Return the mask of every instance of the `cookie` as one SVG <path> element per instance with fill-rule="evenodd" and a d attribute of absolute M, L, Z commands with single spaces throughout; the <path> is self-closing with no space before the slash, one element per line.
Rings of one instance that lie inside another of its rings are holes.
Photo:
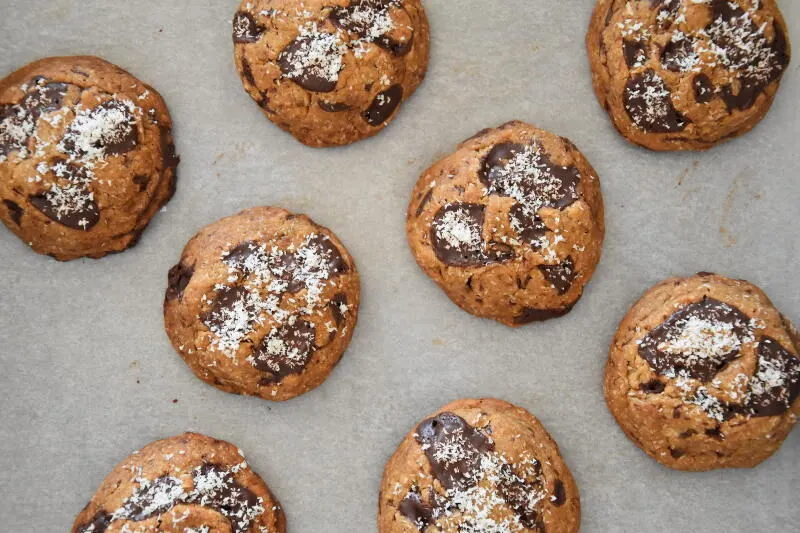
<path fill-rule="evenodd" d="M 120 68 L 96 57 L 53 57 L 34 62 L 11 74 L 0 82 L 0 220 L 36 252 L 64 261 L 85 257 L 97 258 L 132 247 L 152 218 L 174 194 L 177 162 L 171 131 L 172 123 L 165 103 L 156 91 Z"/>
<path fill-rule="evenodd" d="M 379 507 L 379 533 L 484 533 L 576 533 L 580 528 L 580 506 L 578 489 L 555 443 L 539 421 L 525 410 L 500 400 L 483 399 L 457 401 L 446 406 L 423 422 L 404 439 L 386 467 L 381 488 Z"/>
<path fill-rule="evenodd" d="M 512 327 L 561 316 L 569 312 L 580 298 L 599 261 L 604 235 L 604 212 L 599 180 L 592 166 L 570 141 L 521 122 L 511 122 L 497 128 L 485 130 L 460 145 L 456 152 L 435 164 L 421 176 L 413 192 L 407 215 L 407 237 L 419 265 L 457 305 L 476 316 L 494 319 Z"/>
<path fill-rule="evenodd" d="M 72 533 L 124 533 L 128 532 L 199 533 L 223 532 L 238 533 L 285 533 L 285 518 L 279 502 L 271 493 L 264 481 L 250 468 L 241 451 L 229 443 L 194 433 L 185 434 L 155 442 L 134 453 L 117 466 L 105 480 L 89 503 L 77 517 L 72 528 Z"/>
<path fill-rule="evenodd" d="M 401 104 L 413 94 L 426 75 L 429 53 L 429 26 L 420 0 L 244 0 L 232 21 L 236 65 L 245 88 L 270 120 L 305 144 L 314 147 L 345 145 L 375 135 L 393 120 Z"/>
<path fill-rule="evenodd" d="M 722 468 L 754 467 L 774 454 L 791 431 L 800 413 L 800 337 L 789 321 L 777 311 L 763 291 L 747 282 L 729 279 L 715 274 L 702 273 L 688 278 L 666 280 L 648 291 L 623 320 L 614 339 L 605 373 L 605 395 L 608 406 L 626 434 L 649 455 L 666 466 L 681 470 L 700 471 Z"/>
<path fill-rule="evenodd" d="M 346 350 L 356 325 L 360 295 L 359 277 L 353 260 L 334 234 L 305 217 L 272 207 L 260 207 L 247 210 L 203 228 L 186 246 L 178 264 L 170 270 L 164 308 L 166 331 L 174 347 L 200 379 L 224 391 L 278 401 L 288 400 L 316 388 L 325 381 Z"/>
<path fill-rule="evenodd" d="M 631 142 L 655 150 L 704 150 L 749 131 L 761 121 L 769 110 L 790 60 L 790 49 L 787 27 L 775 0 L 598 0 L 587 36 L 587 42 L 596 95 L 618 131 Z"/>

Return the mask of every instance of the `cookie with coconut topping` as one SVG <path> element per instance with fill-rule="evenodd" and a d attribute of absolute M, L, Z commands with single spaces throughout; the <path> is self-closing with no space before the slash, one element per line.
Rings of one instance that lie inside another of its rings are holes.
<path fill-rule="evenodd" d="M 790 60 L 790 48 L 786 24 L 775 0 L 598 0 L 590 26 L 587 41 L 596 94 L 618 131 L 633 143 L 655 150 L 704 150 L 753 129 L 768 112 Z"/>
<path fill-rule="evenodd" d="M 246 90 L 270 120 L 305 144 L 316 147 L 344 145 L 375 135 L 393 120 L 401 104 L 412 95 L 424 78 L 427 68 L 429 49 L 429 29 L 421 0 L 244 0 L 232 21 L 236 64 Z"/>
<path fill-rule="evenodd" d="M 285 533 L 285 518 L 282 508 L 265 483 L 249 466 L 242 452 L 232 444 L 195 433 L 187 433 L 149 444 L 125 459 L 109 474 L 92 499 L 75 520 L 71 533 L 121 533 L 125 532 L 192 533 L 228 532 L 233 533 Z"/>
<path fill-rule="evenodd" d="M 460 145 L 456 152 L 435 164 L 422 175 L 413 192 L 407 215 L 407 234 L 409 243 L 418 263 L 457 305 L 476 316 L 495 319 L 509 326 L 517 326 L 561 316 L 569 312 L 581 296 L 599 261 L 604 235 L 604 213 L 599 178 L 587 160 L 570 141 L 521 122 L 511 122 L 497 128 L 485 130 Z"/>
<path fill-rule="evenodd" d="M 697 471 L 724 468 L 754 467 L 774 454 L 791 431 L 800 413 L 800 337 L 788 319 L 778 312 L 763 291 L 749 283 L 702 272 L 690 278 L 666 280 L 648 291 L 623 320 L 612 344 L 605 374 L 605 395 L 608 406 L 627 435 L 648 454 L 661 463 L 675 469 Z"/>
<path fill-rule="evenodd" d="M 116 66 L 96 57 L 56 57 L 37 61 L 11 74 L 0 82 L 0 218 L 7 227 L 37 252 L 65 261 L 83 257 L 97 258 L 132 247 L 152 218 L 173 195 L 178 162 L 171 133 L 172 123 L 164 101 L 155 90 Z"/>
<path fill-rule="evenodd" d="M 499 399 L 459 400 L 446 406 L 423 422 L 405 438 L 385 468 L 379 503 L 379 533 L 486 533 L 576 533 L 580 528 L 580 505 L 578 489 L 555 443 L 540 422 L 525 410 Z"/>
<path fill-rule="evenodd" d="M 187 245 L 178 264 L 170 270 L 164 308 L 166 330 L 176 350 L 199 378 L 224 391 L 256 396 L 275 401 L 287 400 L 310 391 L 323 383 L 339 361 L 350 342 L 357 319 L 360 294 L 359 276 L 352 258 L 334 234 L 305 217 L 275 207 L 261 207 L 247 210 L 213 224 L 200 231 Z"/>

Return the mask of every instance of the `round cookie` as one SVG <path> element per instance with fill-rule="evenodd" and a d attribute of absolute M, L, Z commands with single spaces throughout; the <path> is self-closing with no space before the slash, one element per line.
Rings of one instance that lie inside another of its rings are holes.
<path fill-rule="evenodd" d="M 124 533 L 128 532 L 173 533 L 204 533 L 219 532 L 242 533 L 284 533 L 286 526 L 283 510 L 264 482 L 248 465 L 241 451 L 229 443 L 194 433 L 185 434 L 152 443 L 128 457 L 109 474 L 92 499 L 75 520 L 71 533 Z"/>
<path fill-rule="evenodd" d="M 198 377 L 221 390 L 233 393 L 259 396 L 267 400 L 284 401 L 303 394 L 321 385 L 341 358 L 350 341 L 356 324 L 360 297 L 359 277 L 353 260 L 334 234 L 305 217 L 272 207 L 260 207 L 247 210 L 204 228 L 186 245 L 179 264 L 170 270 L 164 308 L 166 331 L 174 347 Z"/>
<path fill-rule="evenodd" d="M 511 327 L 561 316 L 569 312 L 580 298 L 599 261 L 604 235 L 603 201 L 597 174 L 585 158 L 570 141 L 521 122 L 511 122 L 497 128 L 485 130 L 460 145 L 456 152 L 435 164 L 421 176 L 413 192 L 407 216 L 408 241 L 419 265 L 464 310 L 480 317 L 492 318 Z"/>
<path fill-rule="evenodd" d="M 421 0 L 253 0 L 244 0 L 232 21 L 236 64 L 246 90 L 259 105 L 270 120 L 305 144 L 314 147 L 345 145 L 377 134 L 392 120 L 401 104 L 417 89 L 426 74 L 429 52 L 429 28 Z"/>
<path fill-rule="evenodd" d="M 660 463 L 679 470 L 700 471 L 722 468 L 754 467 L 776 452 L 795 424 L 800 408 L 800 337 L 789 321 L 776 310 L 764 292 L 747 282 L 734 280 L 713 274 L 702 273 L 689 278 L 666 280 L 648 291 L 623 320 L 612 344 L 605 374 L 605 395 L 608 406 L 626 434 L 642 449 Z"/>
<path fill-rule="evenodd" d="M 598 0 L 587 36 L 587 43 L 597 97 L 619 132 L 631 142 L 655 150 L 704 150 L 751 130 L 768 113 L 790 59 L 790 50 L 787 27 L 775 0 Z"/>
<path fill-rule="evenodd" d="M 118 67 L 96 57 L 52 57 L 32 63 L 0 80 L 0 218 L 7 227 L 37 252 L 65 261 L 83 257 L 97 258 L 132 247 L 151 219 L 174 194 L 177 162 L 171 131 L 172 123 L 165 102 L 155 90 Z"/>
<path fill-rule="evenodd" d="M 538 420 L 525 410 L 500 400 L 483 399 L 457 401 L 446 406 L 422 423 L 405 438 L 385 468 L 379 503 L 379 533 L 474 533 L 485 532 L 508 533 L 576 533 L 580 524 L 580 503 L 578 489 L 553 440 Z"/>

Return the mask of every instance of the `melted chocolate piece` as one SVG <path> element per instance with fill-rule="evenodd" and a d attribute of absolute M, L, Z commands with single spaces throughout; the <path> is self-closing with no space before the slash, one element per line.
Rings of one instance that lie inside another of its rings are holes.
<path fill-rule="evenodd" d="M 698 103 L 708 103 L 714 98 L 715 88 L 710 78 L 706 75 L 701 73 L 696 76 L 693 81 L 693 86 L 695 98 Z"/>
<path fill-rule="evenodd" d="M 261 253 L 259 245 L 253 241 L 247 241 L 237 245 L 223 255 L 223 262 L 230 267 L 240 270 L 247 274 L 252 273 L 251 269 L 252 265 L 248 263 L 248 259 Z"/>
<path fill-rule="evenodd" d="M 325 279 L 330 279 L 338 275 L 348 272 L 349 268 L 340 251 L 329 238 L 317 234 L 302 248 L 290 258 L 290 254 L 285 254 L 284 259 L 287 266 L 284 279 L 289 281 L 289 292 L 296 292 L 305 287 L 305 281 L 296 278 L 296 270 L 316 275 L 326 273 Z"/>
<path fill-rule="evenodd" d="M 99 510 L 89 522 L 79 527 L 76 533 L 104 533 L 112 521 L 112 516 L 108 514 L 103 510 Z"/>
<path fill-rule="evenodd" d="M 422 214 L 425 208 L 432 198 L 433 194 L 433 188 L 429 188 L 425 195 L 424 195 L 417 208 L 415 214 L 416 217 L 420 217 Z"/>
<path fill-rule="evenodd" d="M 286 376 L 302 372 L 310 361 L 311 357 L 316 350 L 315 339 L 315 329 L 312 323 L 297 318 L 294 324 L 285 324 L 272 330 L 253 351 L 253 365 L 257 369 L 271 374 L 270 380 L 271 384 L 277 383 Z"/>
<path fill-rule="evenodd" d="M 398 508 L 400 514 L 416 525 L 419 531 L 424 531 L 434 521 L 436 512 L 433 506 L 424 502 L 421 497 L 417 492 L 410 492 L 401 502 Z"/>
<path fill-rule="evenodd" d="M 403 87 L 400 85 L 393 85 L 388 89 L 378 94 L 373 101 L 369 108 L 362 113 L 363 119 L 372 126 L 378 127 L 384 123 L 391 117 L 402 101 L 403 95 Z"/>
<path fill-rule="evenodd" d="M 658 8 L 659 10 L 656 16 L 659 28 L 664 29 L 669 28 L 674 22 L 680 12 L 681 0 L 650 0 L 650 4 L 651 8 Z"/>
<path fill-rule="evenodd" d="M 216 294 L 208 312 L 204 314 L 202 319 L 206 326 L 213 330 L 220 330 L 224 328 L 226 319 L 240 303 L 249 316 L 254 310 L 252 306 L 247 300 L 248 290 L 243 286 L 225 286 L 215 293 Z"/>
<path fill-rule="evenodd" d="M 343 293 L 339 293 L 331 299 L 330 306 L 336 327 L 339 328 L 345 323 L 345 316 L 342 310 L 342 306 L 347 306 L 348 302 L 347 295 Z"/>
<path fill-rule="evenodd" d="M 86 184 L 91 181 L 91 176 L 85 168 L 69 163 L 58 163 L 59 171 L 57 178 L 58 182 L 52 185 L 50 190 L 42 194 L 29 196 L 30 203 L 50 219 L 70 229 L 88 231 L 100 221 L 100 213 L 99 208 Z M 61 187 L 65 181 L 66 185 Z"/>
<path fill-rule="evenodd" d="M 640 389 L 643 392 L 647 394 L 658 394 L 663 393 L 665 389 L 665 385 L 659 379 L 653 379 L 648 382 L 641 384 Z"/>
<path fill-rule="evenodd" d="M 714 299 L 704 297 L 702 301 L 688 305 L 675 313 L 646 336 L 639 346 L 638 353 L 659 374 L 674 377 L 676 373 L 706 382 L 710 380 L 729 363 L 740 355 L 740 345 L 749 334 L 748 326 L 749 318 L 736 308 Z M 670 343 L 675 344 L 681 353 L 673 353 L 667 350 Z M 728 346 L 734 336 L 738 342 Z M 719 353 L 728 348 L 724 353 Z"/>
<path fill-rule="evenodd" d="M 556 289 L 559 295 L 563 295 L 568 292 L 577 276 L 577 272 L 575 269 L 574 263 L 571 257 L 567 257 L 563 262 L 555 265 L 539 265 L 538 268 L 542 273 L 547 281 Z"/>
<path fill-rule="evenodd" d="M 331 113 L 335 113 L 347 111 L 352 109 L 350 105 L 343 103 L 334 103 L 323 101 L 319 101 L 318 105 L 323 111 Z"/>
<path fill-rule="evenodd" d="M 150 178 L 148 175 L 142 174 L 138 174 L 133 177 L 133 183 L 138 186 L 140 192 L 144 192 L 147 188 Z"/>
<path fill-rule="evenodd" d="M 623 51 L 627 66 L 631 69 L 641 66 L 647 61 L 648 57 L 647 53 L 648 49 L 647 43 L 635 40 L 626 39 L 623 43 Z"/>
<path fill-rule="evenodd" d="M 208 507 L 213 509 L 229 519 L 232 533 L 247 533 L 253 520 L 260 514 L 255 512 L 263 501 L 249 489 L 236 481 L 232 473 L 216 465 L 206 464 L 197 469 L 194 474 L 195 491 L 187 497 L 187 503 Z M 213 480 L 213 483 L 202 483 L 203 487 L 210 484 L 213 486 L 201 490 L 197 489 L 198 481 L 205 480 Z"/>
<path fill-rule="evenodd" d="M 509 215 L 511 224 L 521 239 L 535 250 L 541 249 L 543 245 L 542 239 L 545 237 L 549 228 L 541 218 L 537 216 L 530 217 L 523 205 L 517 203 L 510 211 Z"/>
<path fill-rule="evenodd" d="M 417 428 L 416 440 L 422 446 L 431 466 L 434 477 L 447 489 L 465 489 L 475 482 L 475 473 L 479 470 L 482 455 L 494 449 L 493 443 L 482 433 L 476 430 L 460 417 L 452 413 L 445 412 L 423 422 Z"/>
<path fill-rule="evenodd" d="M 278 64 L 286 77 L 309 91 L 324 93 L 331 92 L 336 88 L 338 81 L 338 72 L 334 77 L 330 67 L 341 57 L 341 53 L 335 43 L 323 41 L 323 36 L 305 35 L 297 38 L 282 51 L 278 58 Z"/>
<path fill-rule="evenodd" d="M 431 225 L 431 242 L 438 259 L 444 263 L 452 266 L 465 267 L 481 266 L 510 259 L 513 255 L 504 250 L 490 249 L 483 239 L 482 232 L 485 213 L 485 206 L 478 204 L 464 204 L 459 203 L 447 205 L 441 208 L 435 217 Z"/>
<path fill-rule="evenodd" d="M 243 54 L 240 58 L 241 66 L 241 71 L 243 78 L 248 82 L 250 86 L 255 88 L 258 90 L 255 78 L 252 69 L 251 65 L 249 61 Z"/>
<path fill-rule="evenodd" d="M 564 316 L 572 310 L 572 306 L 559 309 L 543 309 L 525 308 L 519 316 L 515 318 L 515 324 L 522 325 L 531 324 L 529 323 L 544 321 Z"/>
<path fill-rule="evenodd" d="M 673 106 L 670 92 L 662 78 L 652 70 L 648 70 L 629 79 L 625 87 L 624 104 L 628 115 L 638 128 L 651 133 L 671 133 L 683 131 L 689 123 Z"/>
<path fill-rule="evenodd" d="M 376 37 L 372 35 L 376 17 L 386 17 L 389 9 L 400 5 L 396 0 L 352 0 L 349 6 L 343 7 L 339 6 L 332 9 L 330 17 L 334 24 L 343 30 L 357 34 L 362 39 L 374 40 L 376 44 L 396 56 L 402 56 L 408 53 L 412 46 L 413 39 L 403 42 L 396 41 L 385 34 Z"/>
<path fill-rule="evenodd" d="M 9 215 L 12 221 L 18 226 L 20 225 L 21 219 L 24 212 L 22 208 L 16 203 L 10 200 L 3 200 L 3 204 L 6 206 Z"/>
<path fill-rule="evenodd" d="M 563 506 L 566 502 L 567 498 L 566 491 L 563 482 L 560 480 L 556 480 L 554 487 L 554 492 L 551 501 L 555 506 L 559 507 Z"/>
<path fill-rule="evenodd" d="M 498 490 L 507 504 L 518 516 L 522 525 L 527 529 L 544 532 L 544 524 L 538 511 L 530 505 L 529 494 L 542 491 L 541 474 L 541 466 L 536 462 L 536 483 L 532 485 L 516 475 L 511 466 L 506 464 L 501 468 Z"/>
<path fill-rule="evenodd" d="M 800 360 L 774 339 L 766 337 L 759 342 L 757 350 L 759 358 L 758 367 L 755 375 L 750 379 L 749 393 L 745 408 L 745 411 L 755 417 L 777 416 L 786 412 L 800 395 Z"/>
<path fill-rule="evenodd" d="M 177 498 L 170 496 L 183 493 L 183 485 L 177 478 L 166 476 L 157 479 L 145 486 L 140 486 L 135 492 L 115 514 L 126 520 L 137 522 L 159 515 L 174 507 Z"/>
<path fill-rule="evenodd" d="M 63 99 L 68 89 L 68 85 L 55 82 L 49 82 L 44 78 L 38 77 L 31 80 L 25 96 L 19 105 L 0 105 L 0 155 L 7 156 L 14 151 L 18 151 L 26 147 L 30 136 L 34 130 L 38 119 L 42 114 L 61 108 L 63 104 Z M 22 136 L 17 132 L 23 132 Z"/>
<path fill-rule="evenodd" d="M 171 268 L 168 274 L 168 279 L 167 300 L 173 300 L 182 296 L 184 291 L 188 285 L 194 273 L 194 266 L 192 265 L 187 266 L 181 262 Z"/>
<path fill-rule="evenodd" d="M 172 134 L 170 128 L 161 126 L 160 130 L 161 136 L 161 153 L 165 168 L 175 170 L 178 166 L 180 162 L 180 157 L 176 155 L 176 150 Z"/>
<path fill-rule="evenodd" d="M 676 40 L 673 38 L 666 46 L 662 52 L 661 61 L 663 66 L 667 69 L 674 72 L 685 72 L 691 69 L 699 59 L 694 50 L 694 38 L 684 36 Z"/>
<path fill-rule="evenodd" d="M 250 13 L 240 11 L 235 14 L 233 21 L 233 40 L 237 43 L 254 43 L 260 40 L 266 30 L 264 26 L 258 23 Z"/>

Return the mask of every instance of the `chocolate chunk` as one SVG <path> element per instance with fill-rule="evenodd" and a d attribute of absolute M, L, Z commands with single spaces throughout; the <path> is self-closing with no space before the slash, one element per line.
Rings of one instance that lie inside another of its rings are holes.
<path fill-rule="evenodd" d="M 671 377 L 684 376 L 708 382 L 730 362 L 738 357 L 742 345 L 752 339 L 749 327 L 749 318 L 736 308 L 714 299 L 704 297 L 702 301 L 688 305 L 675 313 L 664 322 L 649 333 L 642 341 L 638 350 L 640 356 L 647 361 L 657 373 Z"/>
<path fill-rule="evenodd" d="M 22 106 L 37 118 L 43 113 L 56 110 L 62 107 L 64 97 L 68 89 L 68 85 L 63 83 L 49 82 L 43 78 L 38 78 L 23 100 Z"/>
<path fill-rule="evenodd" d="M 261 260 L 262 249 L 258 244 L 253 241 L 247 241 L 239 244 L 230 250 L 223 254 L 223 262 L 230 267 L 244 272 L 247 274 L 253 273 L 258 267 Z M 252 257 L 259 257 L 255 262 L 248 261 Z"/>
<path fill-rule="evenodd" d="M 662 53 L 661 60 L 663 66 L 667 69 L 674 72 L 686 72 L 694 68 L 700 59 L 698 54 L 695 52 L 694 39 L 681 34 L 676 34 L 671 41 L 667 44 Z"/>
<path fill-rule="evenodd" d="M 441 208 L 435 217 L 431 225 L 431 242 L 438 259 L 447 265 L 462 267 L 481 266 L 510 259 L 513 255 L 504 250 L 490 249 L 484 241 L 482 234 L 485 212 L 485 206 L 478 204 L 457 203 L 447 205 Z"/>
<path fill-rule="evenodd" d="M 241 64 L 241 74 L 251 87 L 257 88 L 256 80 L 255 79 L 250 62 L 245 55 L 241 55 L 239 59 Z"/>
<path fill-rule="evenodd" d="M 675 459 L 679 459 L 687 454 L 684 450 L 670 448 L 670 455 Z"/>
<path fill-rule="evenodd" d="M 624 104 L 628 115 L 638 128 L 651 133 L 671 133 L 683 131 L 689 123 L 673 106 L 670 92 L 662 78 L 652 70 L 647 70 L 646 72 L 638 74 L 629 79 L 625 87 Z"/>
<path fill-rule="evenodd" d="M 323 101 L 319 101 L 318 105 L 323 111 L 331 113 L 335 113 L 347 111 L 352 109 L 350 105 L 343 103 L 334 103 Z"/>
<path fill-rule="evenodd" d="M 445 412 L 423 422 L 417 428 L 416 440 L 422 447 L 430 464 L 433 475 L 446 489 L 465 489 L 474 482 L 476 472 L 480 470 L 481 457 L 494 449 L 493 443 L 483 434 L 471 426 L 462 418 L 452 413 Z"/>
<path fill-rule="evenodd" d="M 419 493 L 411 491 L 400 503 L 398 509 L 401 515 L 413 523 L 419 531 L 423 531 L 435 520 L 435 510 L 431 505 L 423 501 Z"/>
<path fill-rule="evenodd" d="M 165 169 L 171 169 L 174 171 L 178 166 L 180 162 L 180 157 L 177 156 L 172 134 L 170 128 L 161 126 L 160 130 L 161 138 L 161 153 Z"/>
<path fill-rule="evenodd" d="M 369 124 L 376 127 L 381 125 L 389 119 L 398 107 L 402 101 L 403 95 L 403 87 L 400 85 L 395 85 L 377 95 L 368 109 L 362 113 L 363 119 Z"/>
<path fill-rule="evenodd" d="M 566 491 L 563 483 L 560 479 L 555 482 L 553 494 L 551 501 L 555 506 L 559 507 L 563 506 L 566 502 L 567 498 Z"/>
<path fill-rule="evenodd" d="M 563 262 L 555 265 L 539 265 L 538 268 L 542 273 L 547 281 L 556 289 L 559 295 L 563 295 L 568 292 L 577 276 L 574 263 L 571 257 L 567 257 Z"/>
<path fill-rule="evenodd" d="M 651 8 L 658 9 L 656 16 L 656 20 L 660 29 L 665 29 L 670 27 L 675 21 L 680 12 L 681 0 L 650 0 L 650 4 Z"/>
<path fill-rule="evenodd" d="M 138 143 L 138 132 L 136 126 L 136 119 L 126 104 L 118 100 L 110 100 L 100 104 L 86 113 L 79 113 L 67 129 L 60 148 L 69 154 L 79 157 L 85 157 L 91 153 L 93 157 L 107 155 L 121 155 L 133 149 Z M 101 154 L 94 154 L 94 150 L 99 150 Z"/>
<path fill-rule="evenodd" d="M 424 195 L 417 208 L 415 214 L 416 217 L 420 217 L 422 214 L 425 208 L 432 198 L 433 194 L 433 188 L 429 188 L 425 195 Z"/>
<path fill-rule="evenodd" d="M 748 397 L 746 402 L 745 411 L 755 417 L 777 416 L 786 412 L 800 395 L 800 359 L 787 350 L 777 341 L 766 336 L 758 343 L 757 353 L 759 357 L 757 372 L 750 380 Z"/>
<path fill-rule="evenodd" d="M 559 309 L 543 309 L 525 308 L 519 316 L 515 318 L 515 324 L 522 325 L 530 324 L 530 323 L 548 320 L 561 317 L 571 312 L 572 306 L 571 306 Z"/>
<path fill-rule="evenodd" d="M 58 109 L 62 106 L 64 97 L 68 89 L 68 85 L 55 82 L 48 82 L 45 78 L 37 77 L 30 81 L 25 97 L 19 105 L 0 105 L 0 156 L 7 157 L 11 152 L 19 151 L 26 147 L 29 139 L 34 132 L 38 118 L 44 113 Z"/>
<path fill-rule="evenodd" d="M 336 26 L 346 31 L 354 33 L 363 40 L 373 42 L 397 56 L 402 56 L 408 53 L 412 46 L 413 38 L 402 42 L 391 38 L 385 33 L 379 35 L 375 34 L 387 28 L 390 32 L 393 26 L 389 13 L 390 8 L 400 6 L 398 0 L 352 0 L 347 7 L 337 6 L 332 9 L 330 18 Z"/>
<path fill-rule="evenodd" d="M 133 179 L 133 183 L 138 186 L 140 192 L 144 192 L 147 188 L 150 178 L 148 175 L 142 174 L 136 174 Z"/>
<path fill-rule="evenodd" d="M 105 533 L 112 521 L 112 516 L 104 511 L 100 509 L 89 522 L 77 528 L 77 533 Z"/>
<path fill-rule="evenodd" d="M 643 392 L 647 394 L 659 394 L 665 391 L 665 385 L 660 380 L 656 379 L 652 379 L 646 383 L 641 384 L 640 389 Z"/>
<path fill-rule="evenodd" d="M 339 46 L 338 37 L 332 34 L 322 33 L 313 33 L 298 37 L 283 50 L 278 58 L 278 64 L 286 77 L 309 91 L 325 93 L 333 91 L 337 85 L 342 64 L 342 51 Z"/>
<path fill-rule="evenodd" d="M 240 11 L 235 14 L 233 21 L 233 40 L 237 43 L 254 43 L 260 40 L 266 30 L 264 26 L 258 23 L 250 13 Z"/>
<path fill-rule="evenodd" d="M 506 464 L 501 468 L 498 485 L 498 489 L 502 497 L 519 518 L 520 522 L 526 529 L 544 532 L 544 525 L 539 512 L 531 505 L 530 494 L 542 493 L 541 468 L 538 462 L 534 464 L 537 470 L 536 482 L 532 484 L 526 480 L 516 475 L 511 466 Z"/>
<path fill-rule="evenodd" d="M 168 274 L 168 279 L 167 300 L 173 300 L 182 296 L 184 291 L 188 285 L 193 275 L 195 270 L 193 265 L 186 265 L 181 262 L 171 268 Z"/>
<path fill-rule="evenodd" d="M 151 517 L 159 515 L 167 511 L 176 505 L 178 497 L 184 493 L 182 483 L 177 478 L 166 476 L 157 479 L 147 484 L 142 484 L 114 515 L 136 522 L 146 520 Z"/>
<path fill-rule="evenodd" d="M 706 436 L 719 440 L 725 440 L 725 436 L 722 432 L 720 427 L 710 429 L 706 429 L 704 432 Z"/>
<path fill-rule="evenodd" d="M 241 316 L 241 320 L 236 320 L 235 328 L 244 330 L 248 329 L 254 318 L 253 314 L 255 310 L 249 298 L 249 291 L 243 286 L 223 286 L 216 294 L 208 311 L 202 317 L 204 324 L 213 331 L 227 332 L 229 327 L 228 322 Z M 245 324 L 238 323 L 245 322 Z"/>
<path fill-rule="evenodd" d="M 310 361 L 311 357 L 316 350 L 315 340 L 316 336 L 313 324 L 297 318 L 293 323 L 288 323 L 273 329 L 256 348 L 253 353 L 253 364 L 257 369 L 271 374 L 271 382 L 276 383 L 286 376 L 302 372 Z"/>
<path fill-rule="evenodd" d="M 644 65 L 648 58 L 648 47 L 647 43 L 642 41 L 625 39 L 623 43 L 623 51 L 627 66 L 631 69 Z"/>
<path fill-rule="evenodd" d="M 29 197 L 30 203 L 49 218 L 71 229 L 88 231 L 98 223 L 100 218 L 100 211 L 92 193 L 88 187 L 93 178 L 87 169 L 70 163 L 58 162 L 52 168 L 56 180 L 47 192 Z"/>
<path fill-rule="evenodd" d="M 337 328 L 340 328 L 345 322 L 345 315 L 343 309 L 347 307 L 348 303 L 347 294 L 341 293 L 333 297 L 329 305 Z"/>
<path fill-rule="evenodd" d="M 13 222 L 18 226 L 20 225 L 21 219 L 24 212 L 22 208 L 16 203 L 10 200 L 3 200 L 3 204 L 6 206 L 9 215 Z"/>
<path fill-rule="evenodd" d="M 513 206 L 509 213 L 510 221 L 512 227 L 517 233 L 522 241 L 537 250 L 542 248 L 544 244 L 543 239 L 547 235 L 548 228 L 543 220 L 536 215 L 532 215 L 527 211 L 523 205 L 518 203 Z"/>
<path fill-rule="evenodd" d="M 693 84 L 695 98 L 698 103 L 708 103 L 714 98 L 715 88 L 710 78 L 706 75 L 701 73 L 694 77 Z"/>

